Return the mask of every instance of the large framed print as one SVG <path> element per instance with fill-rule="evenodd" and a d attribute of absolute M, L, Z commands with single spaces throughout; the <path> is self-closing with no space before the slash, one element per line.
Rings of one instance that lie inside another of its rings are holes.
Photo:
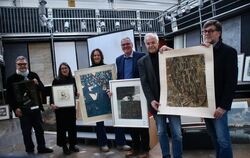
<path fill-rule="evenodd" d="M 243 77 L 243 81 L 250 81 L 250 56 L 246 56 L 245 61 L 244 72 Z"/>
<path fill-rule="evenodd" d="M 109 90 L 109 80 L 111 80 L 115 79 L 116 73 L 115 64 L 110 64 L 112 65 L 106 65 L 88 68 L 82 69 L 75 72 L 75 77 L 78 89 L 80 94 L 79 99 L 80 109 L 84 123 L 89 123 L 107 120 L 111 119 L 112 115 L 111 114 L 111 106 L 110 99 L 107 93 L 107 90 Z"/>
<path fill-rule="evenodd" d="M 74 88 L 73 84 L 68 84 L 70 85 L 64 85 L 52 86 L 52 92 L 53 96 L 54 104 L 60 108 L 65 107 L 70 107 L 75 106 Z"/>
<path fill-rule="evenodd" d="M 11 118 L 10 117 L 9 106 L 7 105 L 0 105 L 0 120 L 3 120 Z"/>
<path fill-rule="evenodd" d="M 113 121 L 113 125 L 116 127 L 140 127 L 145 128 L 149 126 L 148 117 L 147 102 L 142 89 L 140 79 L 128 79 L 124 80 L 113 80 L 109 81 L 110 83 L 110 87 L 112 94 L 111 101 L 112 109 Z"/>
<path fill-rule="evenodd" d="M 161 87 L 160 102 L 159 110 L 158 114 L 180 115 L 187 116 L 199 117 L 208 118 L 214 118 L 215 104 L 214 76 L 213 51 L 212 47 L 207 48 L 203 46 L 198 46 L 194 47 L 173 50 L 159 54 L 160 83 Z"/>
<path fill-rule="evenodd" d="M 238 81 L 242 81 L 243 68 L 244 62 L 244 54 L 238 54 L 237 59 L 238 57 Z"/>
<path fill-rule="evenodd" d="M 38 108 L 38 107 L 41 103 L 41 101 L 38 93 L 37 90 L 35 83 L 31 80 L 26 80 L 22 81 L 13 83 L 14 95 L 15 98 L 12 99 L 15 99 L 17 103 L 20 107 L 22 109 L 30 110 L 34 108 Z"/>

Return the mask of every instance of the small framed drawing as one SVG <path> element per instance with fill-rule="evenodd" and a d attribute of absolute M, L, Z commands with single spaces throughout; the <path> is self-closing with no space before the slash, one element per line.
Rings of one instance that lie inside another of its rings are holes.
<path fill-rule="evenodd" d="M 244 54 L 238 54 L 238 81 L 242 81 L 243 68 L 244 62 Z"/>
<path fill-rule="evenodd" d="M 250 81 L 250 56 L 246 56 L 245 61 L 244 72 L 243 77 L 243 81 Z"/>
<path fill-rule="evenodd" d="M 56 86 L 52 86 L 52 91 L 54 103 L 56 105 L 60 108 L 61 107 L 68 107 L 75 106 L 75 104 L 74 89 L 73 84 L 68 84 L 70 85 L 62 85 Z"/>
<path fill-rule="evenodd" d="M 139 127 L 146 128 L 149 126 L 148 117 L 147 102 L 142 89 L 140 79 L 128 79 L 124 80 L 112 80 L 108 83 L 110 83 L 110 88 L 112 93 L 111 102 L 112 108 L 113 122 L 114 126 L 119 127 Z"/>
<path fill-rule="evenodd" d="M 0 108 L 0 120 L 10 119 L 8 118 L 10 118 L 9 107 L 8 105 L 1 105 Z"/>
<path fill-rule="evenodd" d="M 79 108 L 83 122 L 86 124 L 93 123 L 106 120 L 110 120 L 112 119 L 110 98 L 109 97 L 107 93 L 107 90 L 109 90 L 109 80 L 111 80 L 115 79 L 115 77 L 116 71 L 114 63 L 110 65 L 106 65 L 88 68 L 83 69 L 76 71 L 75 72 L 75 77 L 77 86 L 77 90 L 78 88 L 80 94 L 79 99 L 79 104 L 80 108 Z"/>

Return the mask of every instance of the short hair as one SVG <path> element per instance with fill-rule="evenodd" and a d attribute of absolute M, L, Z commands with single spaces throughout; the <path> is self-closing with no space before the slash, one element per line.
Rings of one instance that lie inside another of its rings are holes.
<path fill-rule="evenodd" d="M 131 41 L 129 42 L 132 43 L 131 39 L 129 38 L 131 37 L 124 37 L 126 38 L 123 38 L 122 37 L 121 42 L 125 40 Z"/>
<path fill-rule="evenodd" d="M 15 61 L 16 62 L 20 60 L 26 60 L 28 62 L 27 58 L 23 56 L 18 56 Z"/>
<path fill-rule="evenodd" d="M 155 33 L 147 33 L 144 37 L 144 42 L 146 45 L 146 40 L 150 37 L 152 37 L 157 40 L 157 44 L 159 42 L 159 38 L 157 34 Z"/>
<path fill-rule="evenodd" d="M 92 65 L 96 65 L 97 63 L 94 62 L 94 52 L 97 51 L 100 53 L 101 59 L 100 63 L 97 64 L 104 64 L 104 57 L 102 52 L 101 49 L 97 48 L 93 50 L 92 49 L 91 55 L 91 59 Z"/>
<path fill-rule="evenodd" d="M 204 23 L 206 24 L 203 25 L 203 29 L 204 29 L 210 26 L 215 26 L 216 27 L 216 31 L 222 32 L 222 24 L 217 20 L 210 20 Z"/>

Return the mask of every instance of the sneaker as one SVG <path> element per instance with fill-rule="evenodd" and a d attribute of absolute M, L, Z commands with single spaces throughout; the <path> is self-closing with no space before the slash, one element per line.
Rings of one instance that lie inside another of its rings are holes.
<path fill-rule="evenodd" d="M 63 153 L 66 155 L 72 154 L 71 153 L 68 147 L 66 146 L 68 145 L 65 145 L 61 148 L 63 148 Z"/>
<path fill-rule="evenodd" d="M 75 152 L 79 152 L 79 148 L 78 148 L 75 146 L 70 146 L 69 149 L 70 151 Z"/>
<path fill-rule="evenodd" d="M 52 153 L 54 151 L 51 149 L 46 147 L 42 149 L 37 150 L 39 151 L 37 152 L 42 154 L 45 153 Z"/>
<path fill-rule="evenodd" d="M 102 152 L 108 152 L 109 151 L 109 147 L 106 145 L 102 146 L 100 148 Z"/>
<path fill-rule="evenodd" d="M 117 148 L 119 150 L 127 151 L 131 150 L 131 147 L 127 145 L 118 145 Z"/>

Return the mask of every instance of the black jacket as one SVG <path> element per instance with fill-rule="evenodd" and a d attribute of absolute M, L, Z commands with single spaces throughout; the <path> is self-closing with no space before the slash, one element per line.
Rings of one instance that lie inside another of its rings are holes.
<path fill-rule="evenodd" d="M 18 105 L 17 101 L 14 98 L 16 92 L 14 91 L 13 84 L 14 83 L 22 81 L 24 81 L 24 76 L 19 75 L 15 73 L 9 77 L 8 76 L 7 83 L 7 102 L 14 111 L 18 108 L 20 108 L 21 105 Z M 29 72 L 28 76 L 27 76 L 29 80 L 37 79 L 35 80 L 37 80 L 39 84 L 37 85 L 36 85 L 38 96 L 40 100 L 39 106 L 40 110 L 44 111 L 42 104 L 42 98 L 44 90 L 44 86 L 39 77 L 36 73 L 32 72 Z"/>
<path fill-rule="evenodd" d="M 235 49 L 225 44 L 220 40 L 215 46 L 213 52 L 214 50 L 214 69 L 215 85 L 215 89 L 216 107 L 220 107 L 226 110 L 230 110 L 237 84 L 237 76 L 238 72 L 237 63 L 237 53 Z"/>

